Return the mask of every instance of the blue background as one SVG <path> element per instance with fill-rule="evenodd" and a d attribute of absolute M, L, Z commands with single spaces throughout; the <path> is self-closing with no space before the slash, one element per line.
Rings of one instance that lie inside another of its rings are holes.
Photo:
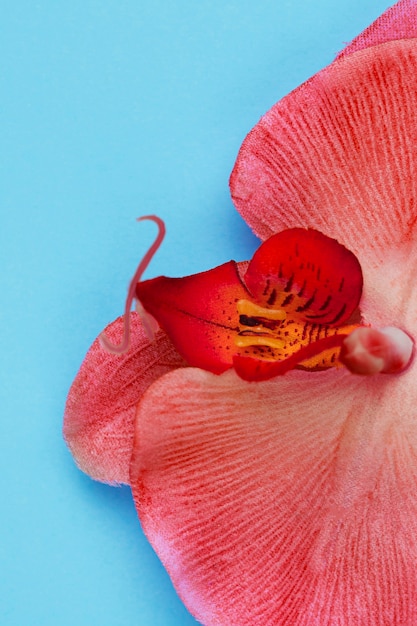
<path fill-rule="evenodd" d="M 332 60 L 338 51 L 391 4 L 386 0 L 273 0 L 176 0 L 74 0 L 70 2 L 2 0 L 0 30 L 0 252 L 1 256 L 0 471 L 1 490 L 0 543 L 0 623 L 6 625 L 189 626 L 196 623 L 180 602 L 166 574 L 141 531 L 128 488 L 112 488 L 97 484 L 77 470 L 61 438 L 61 423 L 66 393 L 89 345 L 106 324 L 122 312 L 127 282 L 156 230 L 152 223 L 136 224 L 134 217 L 154 211 L 166 220 L 168 236 L 147 275 L 194 273 L 231 259 L 249 258 L 257 242 L 235 211 L 229 198 L 228 178 L 243 137 L 273 103 Z"/>

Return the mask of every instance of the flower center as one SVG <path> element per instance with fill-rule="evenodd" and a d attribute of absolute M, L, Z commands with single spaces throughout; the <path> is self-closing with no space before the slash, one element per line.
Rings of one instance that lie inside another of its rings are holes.
<path fill-rule="evenodd" d="M 253 358 L 264 361 L 281 361 L 290 357 L 307 346 L 317 345 L 317 353 L 314 355 L 314 350 L 310 350 L 307 358 L 301 359 L 299 365 L 311 369 L 322 369 L 342 366 L 338 358 L 341 341 L 337 344 L 333 342 L 329 348 L 324 340 L 339 334 L 349 334 L 356 326 L 333 327 L 326 325 L 314 324 L 302 319 L 291 310 L 268 308 L 260 306 L 249 300 L 242 299 L 237 302 L 237 310 L 239 317 L 239 331 L 233 340 L 241 356 Z"/>
<path fill-rule="evenodd" d="M 239 331 L 234 339 L 235 345 L 239 348 L 245 348 L 256 347 L 262 353 L 260 349 L 281 350 L 285 345 L 285 341 L 277 336 L 277 331 L 285 320 L 287 316 L 285 310 L 281 309 L 272 309 L 261 307 L 246 299 L 242 299 L 237 302 L 237 309 L 239 317 Z M 273 352 L 269 357 L 274 360 Z M 268 359 L 268 352 L 263 356 Z"/>

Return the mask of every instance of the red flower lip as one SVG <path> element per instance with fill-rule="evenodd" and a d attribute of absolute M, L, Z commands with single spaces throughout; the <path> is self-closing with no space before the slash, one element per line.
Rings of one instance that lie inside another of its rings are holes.
<path fill-rule="evenodd" d="M 161 277 L 137 283 L 136 296 L 144 309 L 156 319 L 187 363 L 218 374 L 234 366 L 239 375 L 247 380 L 263 380 L 300 366 L 315 370 L 340 365 L 337 356 L 343 340 L 357 325 L 360 317 L 358 309 L 363 283 L 361 267 L 355 256 L 338 242 L 313 229 L 294 228 L 283 231 L 271 237 L 258 248 L 243 274 L 235 261 L 231 261 L 209 271 L 182 278 Z"/>

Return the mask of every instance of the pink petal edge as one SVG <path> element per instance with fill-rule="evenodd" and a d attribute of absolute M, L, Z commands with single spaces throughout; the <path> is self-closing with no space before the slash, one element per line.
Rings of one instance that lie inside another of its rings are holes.
<path fill-rule="evenodd" d="M 157 379 L 164 374 L 185 364 L 173 347 L 169 339 L 162 331 L 158 331 L 152 343 L 148 338 L 137 313 L 131 313 L 131 346 L 125 354 L 119 355 L 110 354 L 102 346 L 98 337 L 92 344 L 70 389 L 65 410 L 63 431 L 65 440 L 73 455 L 78 466 L 93 479 L 112 484 L 129 483 L 129 467 L 133 443 L 133 435 L 136 406 L 145 390 Z M 106 328 L 105 332 L 109 339 L 116 344 L 120 342 L 123 335 L 124 323 L 123 317 L 119 317 Z"/>
<path fill-rule="evenodd" d="M 367 28 L 338 54 L 337 59 L 362 49 L 395 40 L 413 38 L 417 38 L 417 4 L 416 0 L 401 0 L 388 9 L 374 22 Z"/>

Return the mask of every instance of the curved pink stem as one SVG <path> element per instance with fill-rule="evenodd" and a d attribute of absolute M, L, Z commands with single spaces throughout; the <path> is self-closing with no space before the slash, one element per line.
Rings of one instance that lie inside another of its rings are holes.
<path fill-rule="evenodd" d="M 100 341 L 102 345 L 108 352 L 116 354 L 123 354 L 129 348 L 130 340 L 130 313 L 133 302 L 135 298 L 136 286 L 150 262 L 160 246 L 165 236 L 166 230 L 163 220 L 157 216 L 153 215 L 149 215 L 137 218 L 137 221 L 149 220 L 155 222 L 158 228 L 158 232 L 154 241 L 140 262 L 133 277 L 130 282 L 125 303 L 124 318 L 124 326 L 123 337 L 121 343 L 117 345 L 113 344 L 107 337 L 103 331 L 100 336 Z M 151 322 L 147 318 L 146 312 L 142 317 L 143 323 L 148 336 L 153 337 L 153 330 Z"/>

